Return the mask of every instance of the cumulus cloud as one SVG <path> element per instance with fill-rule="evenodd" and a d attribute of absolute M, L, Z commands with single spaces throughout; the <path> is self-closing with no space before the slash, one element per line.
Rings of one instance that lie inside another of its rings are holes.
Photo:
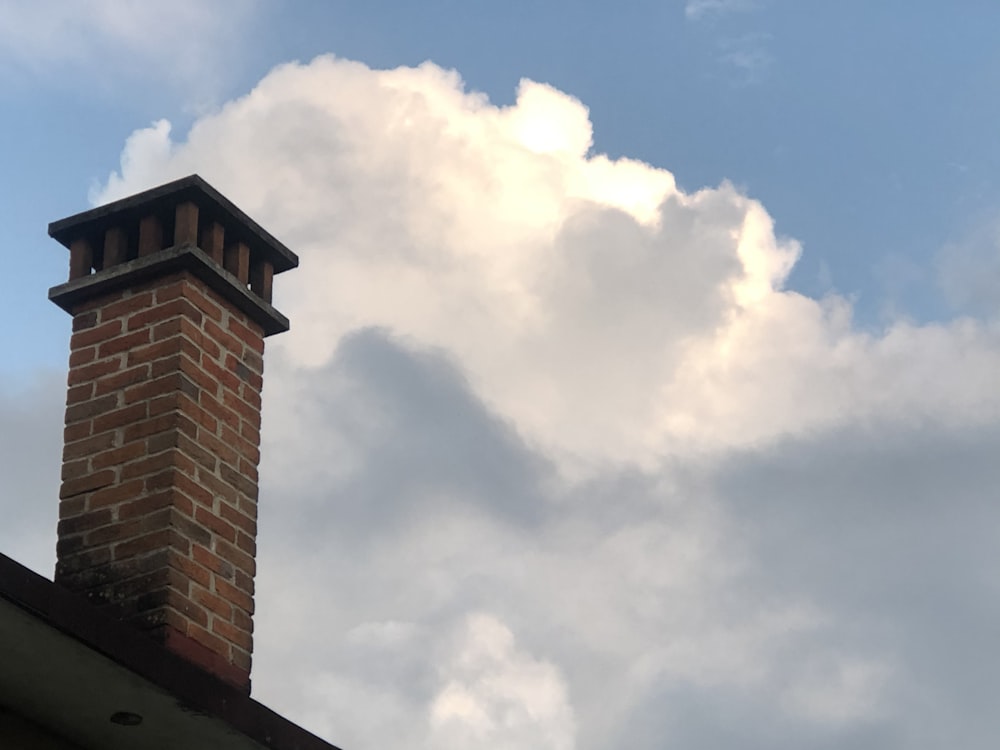
<path fill-rule="evenodd" d="M 898 324 L 876 337 L 853 328 L 849 303 L 841 298 L 809 299 L 783 288 L 801 247 L 776 233 L 764 207 L 728 184 L 684 194 L 666 170 L 591 153 L 591 127 L 583 104 L 545 85 L 524 81 L 515 104 L 504 109 L 464 91 L 458 75 L 432 66 L 382 71 L 323 57 L 308 66 L 287 65 L 273 71 L 251 94 L 198 121 L 183 142 L 174 142 L 164 121 L 134 134 L 99 200 L 112 199 L 168 177 L 199 171 L 302 253 L 311 273 L 290 275 L 283 288 L 296 331 L 276 344 L 305 367 L 325 362 L 345 333 L 362 326 L 382 327 L 455 356 L 476 391 L 531 441 L 570 461 L 634 461 L 644 466 L 694 445 L 740 447 L 868 416 L 992 419 L 1000 397 L 978 374 L 995 365 L 997 330 L 971 321 L 923 328 Z M 976 367 L 939 373 L 941 361 L 976 359 Z"/>
<path fill-rule="evenodd" d="M 383 71 L 327 57 L 277 68 L 249 92 L 175 136 L 165 120 L 133 134 L 96 201 L 108 200 L 197 171 L 302 255 L 302 268 L 278 279 L 276 304 L 292 318 L 293 331 L 268 343 L 255 686 L 261 698 L 346 747 L 383 745 L 578 748 L 744 747 L 936 747 L 947 736 L 993 737 L 991 712 L 968 709 L 965 696 L 995 694 L 995 659 L 973 660 L 975 646 L 1000 623 L 985 572 L 996 567 L 990 533 L 1000 525 L 988 488 L 994 486 L 1000 343 L 996 324 L 969 318 L 920 327 L 900 320 L 875 333 L 858 330 L 843 297 L 808 298 L 784 287 L 802 247 L 776 233 L 766 208 L 728 183 L 685 193 L 666 169 L 598 154 L 586 106 L 551 86 L 524 80 L 513 105 L 498 107 L 434 64 Z"/>

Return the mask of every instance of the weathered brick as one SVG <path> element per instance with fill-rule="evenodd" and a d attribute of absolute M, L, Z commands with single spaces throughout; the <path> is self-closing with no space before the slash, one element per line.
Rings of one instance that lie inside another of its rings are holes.
<path fill-rule="evenodd" d="M 63 537 L 78 534 L 85 531 L 103 526 L 111 523 L 113 519 L 110 510 L 105 509 L 97 511 L 85 513 L 68 518 L 59 521 L 57 529 L 59 537 Z"/>
<path fill-rule="evenodd" d="M 246 651 L 252 650 L 253 640 L 251 634 L 236 627 L 231 623 L 219 618 L 214 618 L 211 624 L 211 628 L 213 632 L 225 639 L 228 643 L 236 645 Z"/>
<path fill-rule="evenodd" d="M 212 574 L 208 569 L 202 566 L 189 557 L 176 555 L 171 558 L 170 564 L 188 578 L 193 584 L 197 584 L 203 588 L 207 589 L 211 586 Z"/>
<path fill-rule="evenodd" d="M 117 505 L 140 496 L 143 489 L 143 483 L 137 480 L 110 485 L 91 494 L 87 500 L 87 507 L 91 510 L 107 506 Z"/>
<path fill-rule="evenodd" d="M 233 605 L 222 598 L 202 587 L 194 586 L 191 594 L 193 599 L 205 609 L 209 612 L 224 620 L 231 621 L 233 617 Z"/>
<path fill-rule="evenodd" d="M 61 480 L 75 479 L 89 473 L 90 471 L 90 461 L 87 457 L 63 463 L 61 470 Z"/>
<path fill-rule="evenodd" d="M 236 547 L 221 539 L 215 539 L 215 552 L 222 559 L 231 563 L 238 569 L 246 573 L 252 577 L 255 573 L 255 561 L 252 556 L 240 550 Z"/>
<path fill-rule="evenodd" d="M 101 471 L 91 473 L 82 477 L 71 479 L 62 483 L 60 490 L 60 499 L 64 499 L 105 487 L 112 484 L 116 479 L 114 470 L 106 469 Z"/>
<path fill-rule="evenodd" d="M 95 327 L 99 320 L 98 310 L 91 310 L 91 311 L 79 314 L 74 316 L 72 322 L 72 330 L 74 333 Z"/>
<path fill-rule="evenodd" d="M 152 552 L 166 548 L 174 549 L 184 554 L 188 554 L 191 546 L 191 542 L 175 529 L 165 529 L 157 531 L 117 544 L 113 548 L 113 555 L 116 560 L 129 558 L 142 553 Z"/>
<path fill-rule="evenodd" d="M 192 547 L 191 556 L 195 562 L 211 571 L 216 577 L 214 580 L 215 591 L 219 591 L 219 586 L 227 580 L 234 580 L 235 576 L 235 569 L 231 563 L 222 559 L 212 552 L 203 546 L 197 544 Z M 232 598 L 226 595 L 226 598 L 237 603 Z"/>
<path fill-rule="evenodd" d="M 188 636 L 212 651 L 228 659 L 230 646 L 227 642 L 218 636 L 208 632 L 203 626 L 191 624 L 188 630 Z"/>

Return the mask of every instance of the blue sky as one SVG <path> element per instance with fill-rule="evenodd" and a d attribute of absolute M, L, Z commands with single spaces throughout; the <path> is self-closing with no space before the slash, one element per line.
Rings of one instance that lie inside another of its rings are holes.
<path fill-rule="evenodd" d="M 292 332 L 268 341 L 255 672 L 256 697 L 342 746 L 582 750 L 612 747 L 976 748 L 994 744 L 1000 610 L 995 594 L 1000 388 L 997 102 L 1000 8 L 989 2 L 714 0 L 604 3 L 300 2 L 36 3 L 0 0 L 1 203 L 5 225 L 0 374 L 0 512 L 19 523 L 0 526 L 0 549 L 46 574 L 52 570 L 68 317 L 44 298 L 66 276 L 66 251 L 45 236 L 47 222 L 196 170 L 302 256 L 302 268 L 276 281 L 276 304 L 292 319 Z"/>

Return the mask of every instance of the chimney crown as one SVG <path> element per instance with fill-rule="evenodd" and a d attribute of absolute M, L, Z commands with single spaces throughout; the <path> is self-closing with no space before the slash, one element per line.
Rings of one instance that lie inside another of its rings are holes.
<path fill-rule="evenodd" d="M 189 271 L 262 326 L 265 336 L 289 330 L 288 320 L 271 305 L 273 275 L 298 267 L 298 257 L 203 179 L 195 174 L 49 224 L 48 234 L 70 250 L 70 281 L 50 289 L 49 298 L 70 314 L 79 302 L 103 293 L 123 289 L 147 279 L 182 270 Z"/>

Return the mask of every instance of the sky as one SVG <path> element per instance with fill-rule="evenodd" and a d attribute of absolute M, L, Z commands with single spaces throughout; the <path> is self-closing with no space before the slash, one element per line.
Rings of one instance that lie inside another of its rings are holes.
<path fill-rule="evenodd" d="M 3 221 L 0 350 L 0 550 L 41 573 L 52 575 L 69 319 L 45 294 L 67 276 L 66 251 L 45 235 L 48 222 L 196 171 L 301 256 L 301 268 L 276 279 L 275 305 L 292 320 L 291 332 L 267 340 L 253 696 L 345 750 L 405 746 L 423 750 L 777 749 L 993 747 L 998 731 L 1000 566 L 1000 318 L 1000 142 L 996 139 L 1000 6 L 983 1 L 660 0 L 656 2 L 371 2 L 243 0 L 149 2 L 0 0 L 0 217 Z"/>

